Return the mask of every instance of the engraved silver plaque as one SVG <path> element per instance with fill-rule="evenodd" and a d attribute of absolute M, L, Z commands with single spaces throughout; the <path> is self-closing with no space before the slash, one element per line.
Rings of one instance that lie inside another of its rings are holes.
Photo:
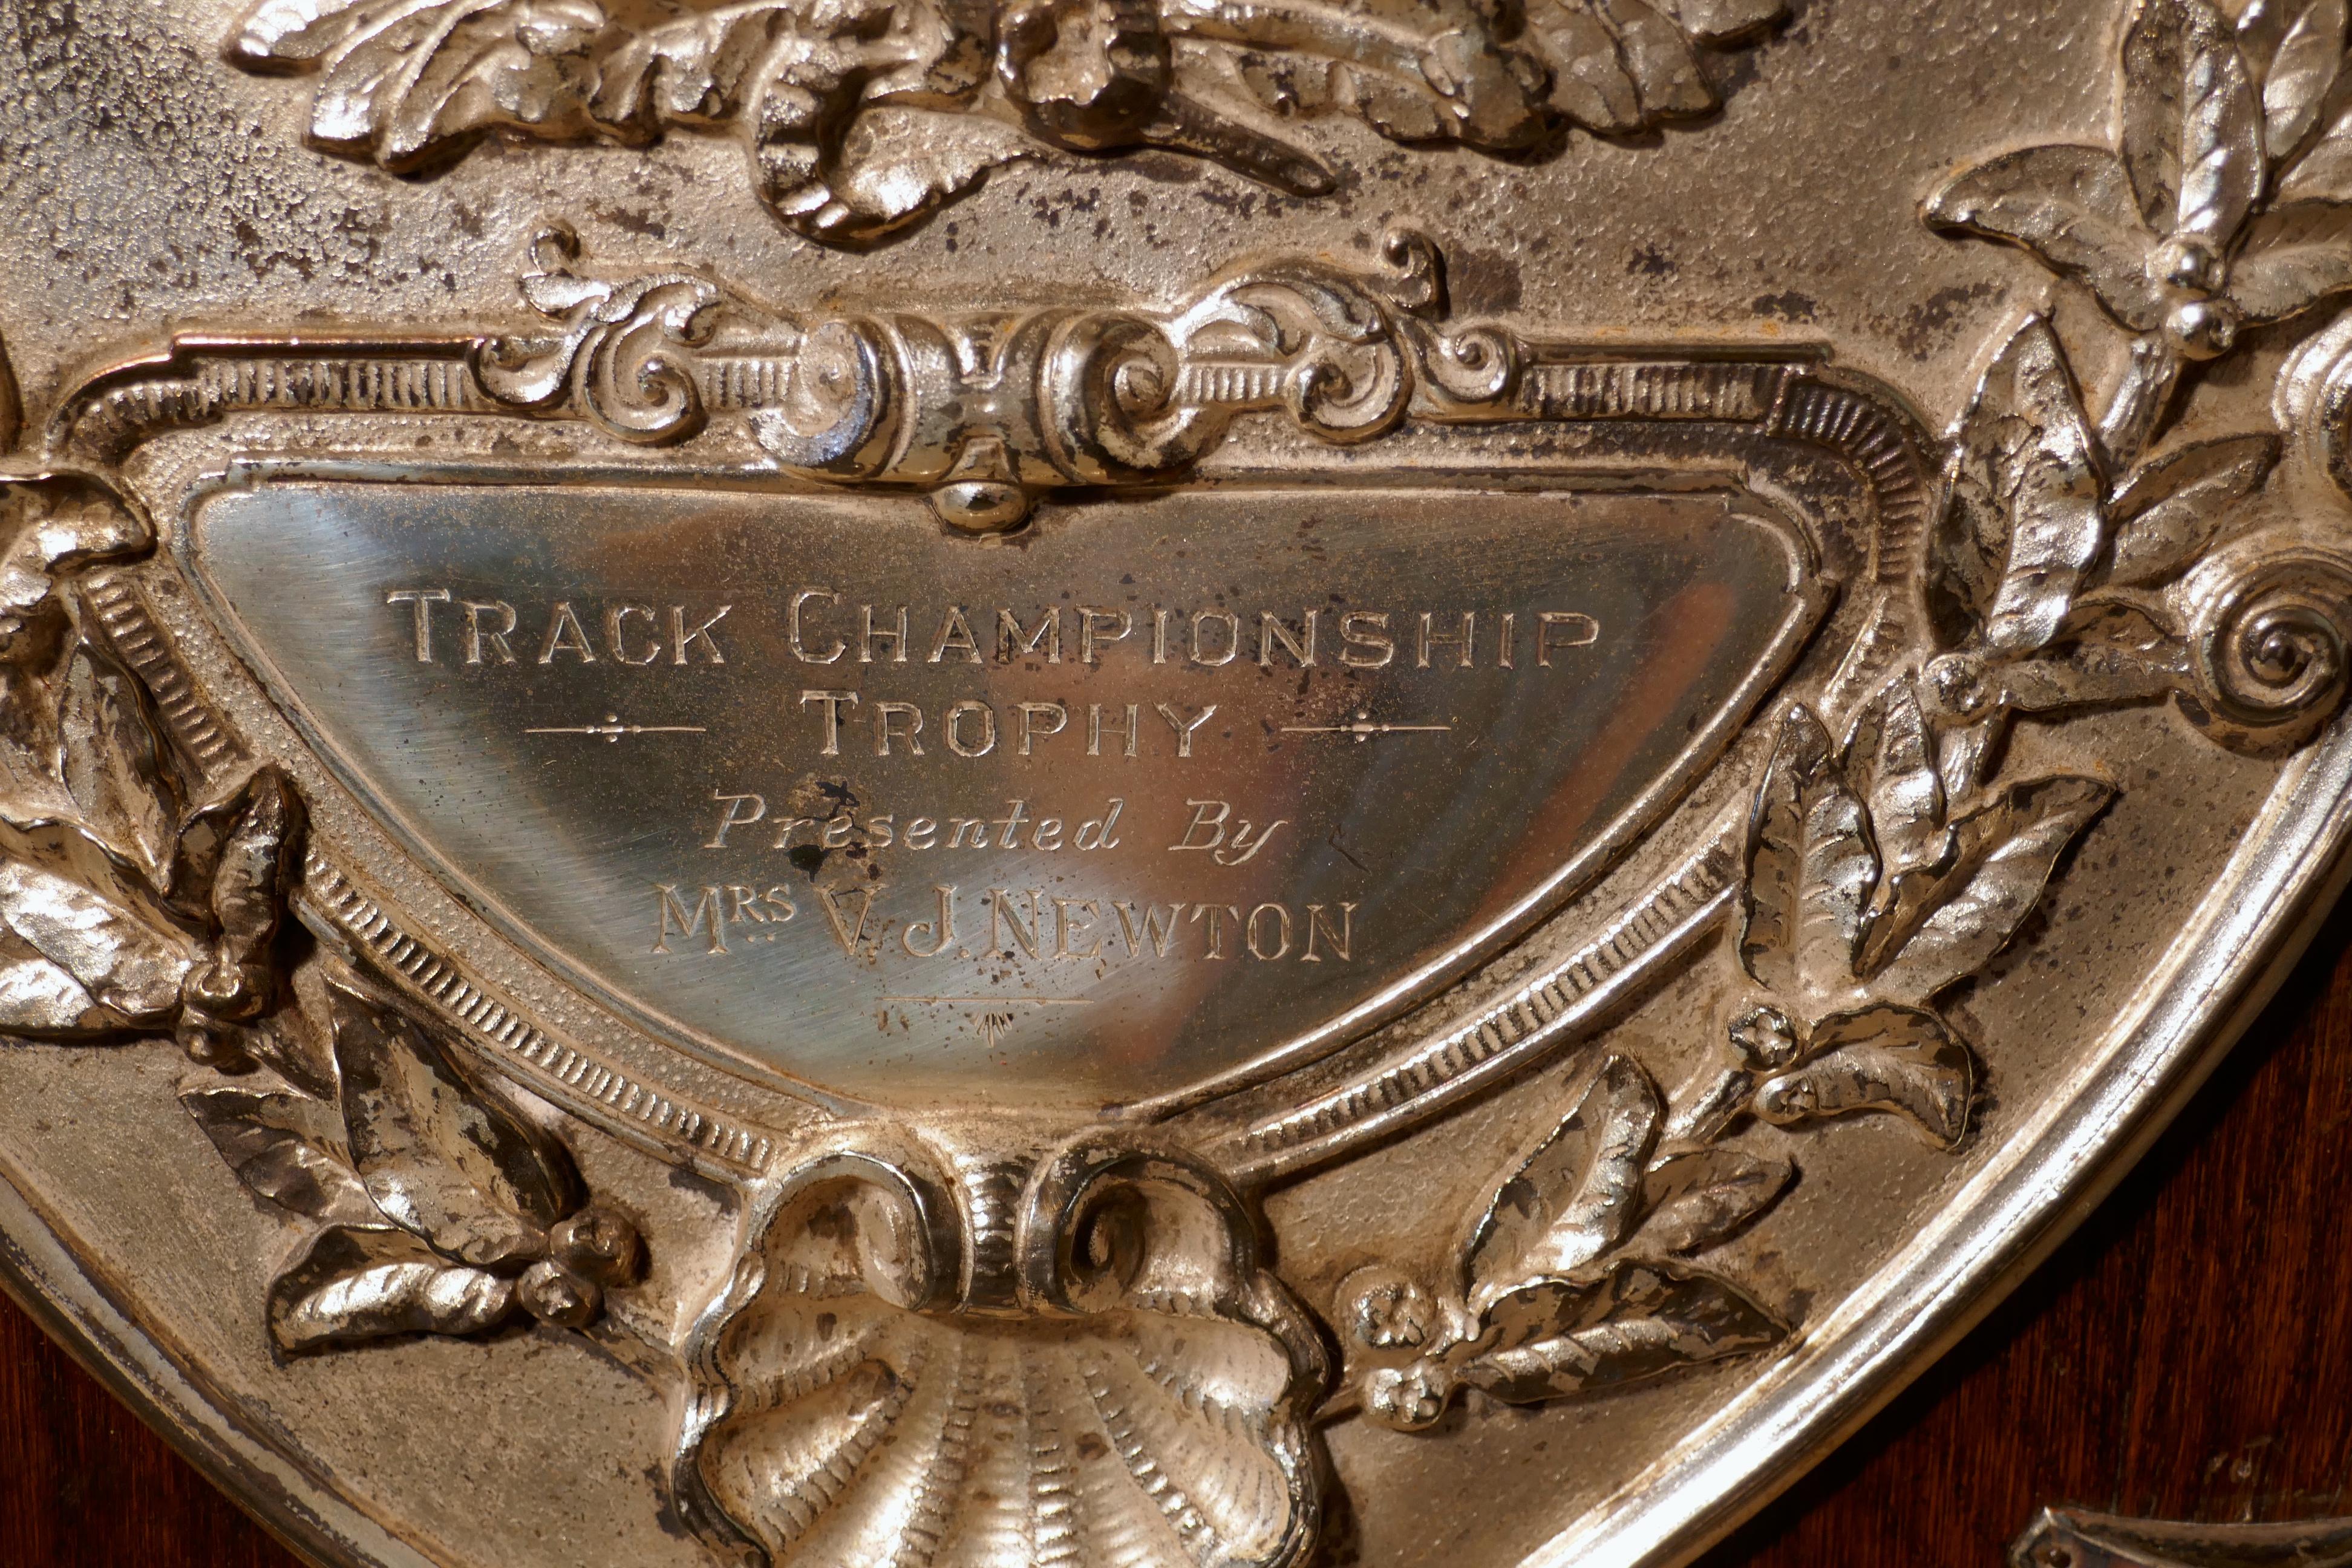
<path fill-rule="evenodd" d="M 1014 548 L 949 535 L 919 500 L 880 511 L 663 491 L 286 484 L 200 501 L 189 534 L 200 577 L 320 749 L 447 879 L 576 981 L 684 1047 L 745 1069 L 888 1100 L 1003 1086 L 1078 1103 L 1169 1097 L 1354 1030 L 1522 928 L 1641 827 L 1717 750 L 1812 619 L 1801 534 L 1719 497 L 1244 489 L 1066 520 L 1050 509 Z M 1447 580 L 1429 525 L 1450 510 L 1475 518 L 1484 548 Z M 1438 609 L 1333 590 L 1335 556 L 1362 563 L 1363 584 L 1417 584 Z M 656 534 L 676 566 L 612 585 L 608 563 L 642 552 Z"/>
<path fill-rule="evenodd" d="M 0 277 L 13 371 L 0 430 L 0 1220 L 8 1275 L 257 1513 L 331 1563 L 1211 1568 L 1685 1562 L 1800 1472 L 2014 1280 L 2187 1095 L 2337 884 L 2352 751 L 2340 714 L 2352 571 L 2352 119 L 2344 6 L 2109 0 L 1876 13 L 1759 0 L 1553 0 L 1530 7 L 661 0 L 183 0 L 19 13 L 0 130 L 42 191 Z"/>

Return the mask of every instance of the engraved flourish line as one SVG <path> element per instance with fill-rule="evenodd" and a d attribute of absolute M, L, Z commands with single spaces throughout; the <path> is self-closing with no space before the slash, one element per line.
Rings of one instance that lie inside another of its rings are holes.
<path fill-rule="evenodd" d="M 1339 734 L 1352 736 L 1360 743 L 1376 735 L 1401 733 L 1451 732 L 1453 726 L 1449 724 L 1400 724 L 1371 721 L 1360 713 L 1353 721 L 1344 724 L 1318 726 L 1285 726 L 1280 732 L 1287 734 Z"/>
<path fill-rule="evenodd" d="M 625 735 L 682 733 L 702 734 L 708 731 L 702 726 L 662 725 L 650 726 L 621 722 L 616 714 L 608 714 L 601 724 L 561 727 L 534 727 L 524 730 L 525 734 L 563 734 L 602 737 L 614 745 Z"/>

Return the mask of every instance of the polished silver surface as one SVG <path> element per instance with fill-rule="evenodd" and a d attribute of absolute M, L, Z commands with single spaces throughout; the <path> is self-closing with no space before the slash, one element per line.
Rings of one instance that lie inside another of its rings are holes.
<path fill-rule="evenodd" d="M 256 664 L 358 790 L 469 895 L 573 975 L 686 1046 L 840 1093 L 896 1103 L 1115 1101 L 1178 1090 L 1472 960 L 1574 887 L 1701 767 L 1812 616 L 1794 528 L 1718 495 L 1234 489 L 1108 510 L 1046 508 L 1014 542 L 959 536 L 915 499 L 877 505 L 651 489 L 416 484 L 262 480 L 196 502 L 188 554 Z"/>
<path fill-rule="evenodd" d="M 2341 884 L 2352 787 L 2352 132 L 2344 6 L 2137 0 L 1889 9 L 1706 0 L 1247 6 L 399 0 L 0 5 L 9 364 L 0 407 L 0 1215 L 8 1272 L 274 1523 L 334 1563 L 1307 1568 L 1320 1563 L 1665 1565 L 1693 1557 L 1866 1416 L 2078 1219 L 2193 1088 Z"/>

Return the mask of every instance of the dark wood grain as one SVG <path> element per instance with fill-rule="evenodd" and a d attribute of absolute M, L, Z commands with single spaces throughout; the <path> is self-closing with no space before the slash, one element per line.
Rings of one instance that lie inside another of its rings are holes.
<path fill-rule="evenodd" d="M 85 1373 L 5 1295 L 0 1295 L 0 1566 L 23 1568 L 294 1568 L 297 1561 Z"/>
<path fill-rule="evenodd" d="M 1707 1560 L 1705 1568 L 1999 1568 L 2006 1542 L 2047 1502 L 2202 1520 L 2287 1519 L 2352 1510 L 2352 910 L 2332 920 L 2281 994 L 2189 1110 L 2091 1222 L 2023 1289 L 1843 1449 Z M 0 1299 L 0 1564 L 7 1568 L 289 1568 L 295 1562 Z"/>
<path fill-rule="evenodd" d="M 1844 1447 L 1706 1562 L 1711 1568 L 1998 1568 L 2008 1542 L 2042 1505 L 2065 1501 L 2119 1513 L 2214 1521 L 2299 1519 L 2352 1510 L 2352 906 L 2332 918 L 2277 998 L 2188 1110 L 2100 1210 L 2024 1288 Z"/>

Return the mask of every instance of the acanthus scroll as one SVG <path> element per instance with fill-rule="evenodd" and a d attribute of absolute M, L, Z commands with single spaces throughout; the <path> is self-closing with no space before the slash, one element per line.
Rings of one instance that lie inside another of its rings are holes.
<path fill-rule="evenodd" d="M 523 278 L 521 290 L 536 310 L 565 321 L 564 332 L 552 344 L 531 339 L 488 339 L 473 362 L 476 378 L 491 398 L 520 409 L 542 410 L 569 396 L 600 426 L 633 443 L 659 444 L 691 436 L 706 414 L 698 385 L 679 353 L 709 342 L 722 296 L 717 285 L 691 274 L 655 274 L 615 284 L 577 277 L 567 267 L 579 249 L 571 230 L 559 226 L 543 232 L 532 248 L 541 269 Z"/>
<path fill-rule="evenodd" d="M 1017 525 L 1039 495 L 1060 487 L 1162 482 L 1189 471 L 1244 413 L 1279 411 L 1314 439 L 1346 445 L 1383 436 L 1404 419 L 1425 377 L 1435 407 L 1454 415 L 1501 411 L 1515 390 L 1525 352 L 1507 331 L 1481 324 L 1447 331 L 1430 319 L 1443 305 L 1442 262 L 1427 239 L 1402 230 L 1385 239 L 1382 266 L 1355 271 L 1321 262 L 1283 261 L 1236 270 L 1167 314 L 1126 310 L 930 317 L 903 312 L 804 321 L 758 304 L 698 274 L 665 271 L 607 280 L 575 273 L 576 247 L 560 227 L 543 237 L 521 289 L 532 308 L 560 323 L 553 335 L 493 338 L 473 358 L 473 374 L 491 400 L 523 413 L 572 413 L 632 443 L 684 440 L 719 410 L 741 415 L 757 444 L 783 469 L 820 481 L 917 485 L 931 491 L 949 521 L 982 531 Z"/>

